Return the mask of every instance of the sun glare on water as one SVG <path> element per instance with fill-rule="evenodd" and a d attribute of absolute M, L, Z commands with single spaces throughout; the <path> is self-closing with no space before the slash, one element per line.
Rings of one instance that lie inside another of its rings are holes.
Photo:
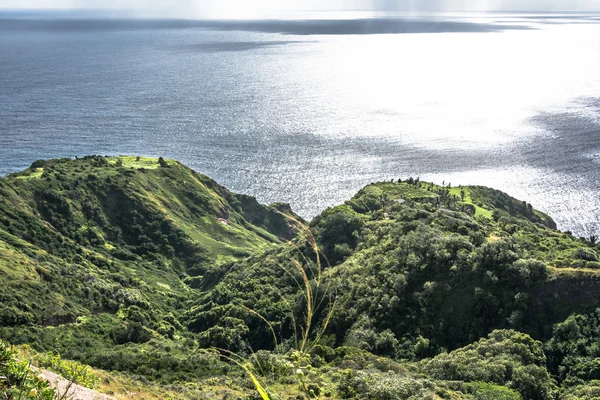
<path fill-rule="evenodd" d="M 562 110 L 575 99 L 593 95 L 598 83 L 590 79 L 590 68 L 598 64 L 598 54 L 587 51 L 591 44 L 572 45 L 582 38 L 596 39 L 584 31 L 590 28 L 584 25 L 578 27 L 573 26 L 534 30 L 525 35 L 518 31 L 490 33 L 484 36 L 467 33 L 362 36 L 349 39 L 345 37 L 333 38 L 327 43 L 327 64 L 321 66 L 322 79 L 329 82 L 330 90 L 345 95 L 337 97 L 339 102 L 347 101 L 347 106 L 369 111 L 378 121 L 376 131 L 361 130 L 361 135 L 392 135 L 398 138 L 405 136 L 430 148 L 438 143 L 445 148 L 449 146 L 482 146 L 506 143 L 541 133 L 530 120 L 542 111 Z"/>

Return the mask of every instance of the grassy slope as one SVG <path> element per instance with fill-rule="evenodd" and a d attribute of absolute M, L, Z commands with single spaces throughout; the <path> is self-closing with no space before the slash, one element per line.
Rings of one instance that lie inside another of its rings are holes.
<path fill-rule="evenodd" d="M 175 161 L 167 160 L 169 168 L 160 168 L 156 159 L 126 156 L 106 158 L 108 167 L 84 160 L 71 161 L 56 166 L 56 172 L 51 177 L 73 181 L 84 179 L 91 174 L 96 175 L 100 180 L 112 178 L 117 180 L 117 184 L 127 186 L 127 191 L 133 195 L 142 207 L 151 208 L 163 214 L 164 218 L 174 223 L 186 233 L 217 256 L 232 255 L 238 250 L 246 250 L 249 246 L 258 249 L 269 243 L 278 243 L 278 238 L 262 226 L 248 226 L 238 209 L 233 210 L 230 201 L 236 197 L 207 177 L 196 173 Z M 16 190 L 24 189 L 30 192 L 41 189 L 43 185 L 43 168 L 38 168 L 33 171 L 27 171 L 5 179 L 16 179 L 8 185 L 14 185 Z M 207 213 L 202 214 L 200 222 L 194 213 L 197 203 L 201 203 Z M 218 217 L 230 219 L 228 224 L 219 223 Z M 27 199 L 12 198 L 18 204 Z M 123 163 L 120 168 L 116 164 L 119 159 Z"/>
<path fill-rule="evenodd" d="M 196 290 L 193 282 L 225 262 L 236 260 L 273 248 L 296 233 L 280 210 L 288 211 L 284 206 L 263 206 L 250 196 L 233 194 L 210 179 L 172 160 L 166 160 L 167 166 L 161 168 L 157 159 L 130 157 L 88 157 L 76 160 L 54 160 L 38 163 L 26 171 L 0 179 L 0 334 L 16 342 L 35 342 L 39 350 L 55 349 L 77 358 L 87 358 L 128 343 L 140 346 L 151 338 L 166 342 L 179 337 L 179 314 Z M 174 362 L 184 361 L 186 354 L 174 355 Z"/>
<path fill-rule="evenodd" d="M 450 188 L 450 193 L 455 196 L 460 197 L 462 201 L 461 192 L 465 193 L 464 194 L 464 203 L 473 205 L 476 209 L 475 216 L 480 216 L 490 218 L 492 218 L 493 212 L 489 209 L 479 205 L 475 203 L 471 195 L 471 187 L 457 188 Z"/>

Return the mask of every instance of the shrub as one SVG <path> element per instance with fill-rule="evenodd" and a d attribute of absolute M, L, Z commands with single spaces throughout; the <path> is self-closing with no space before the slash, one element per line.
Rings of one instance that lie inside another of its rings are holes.
<path fill-rule="evenodd" d="M 16 399 L 25 400 L 29 399 L 44 400 L 54 400 L 56 396 L 55 390 L 49 387 L 47 380 L 31 369 L 30 365 L 26 362 L 21 362 L 17 360 L 15 352 L 4 342 L 0 340 L 0 391 L 5 399 Z"/>
<path fill-rule="evenodd" d="M 41 159 L 33 162 L 30 167 L 32 169 L 43 168 L 45 167 L 47 162 L 46 160 L 41 160 Z"/>
<path fill-rule="evenodd" d="M 546 359 L 542 347 L 542 343 L 532 339 L 529 335 L 511 330 L 496 330 L 487 337 L 465 347 L 452 352 L 442 354 L 432 359 L 422 362 L 423 370 L 438 379 L 451 380 L 461 380 L 467 382 L 483 381 L 505 386 L 518 391 L 524 398 L 534 400 L 543 400 L 552 398 L 556 386 L 545 367 Z"/>
<path fill-rule="evenodd" d="M 594 250 L 585 248 L 579 248 L 574 252 L 573 257 L 580 260 L 588 261 L 593 262 L 597 262 L 599 261 L 598 256 Z"/>
<path fill-rule="evenodd" d="M 466 388 L 469 393 L 473 394 L 475 400 L 520 400 L 522 399 L 521 395 L 517 392 L 508 388 L 485 382 L 473 382 L 465 385 Z"/>
<path fill-rule="evenodd" d="M 413 400 L 434 398 L 435 390 L 435 386 L 432 381 L 425 379 L 417 379 L 410 377 L 403 376 L 393 372 L 373 372 L 361 371 L 355 372 L 347 370 L 343 373 L 343 377 L 336 388 L 343 399 L 364 399 L 377 400 L 406 399 Z"/>
<path fill-rule="evenodd" d="M 457 233 L 458 233 L 465 236 L 469 235 L 469 230 L 466 226 L 462 225 L 457 228 Z"/>
<path fill-rule="evenodd" d="M 388 329 L 381 332 L 377 332 L 372 328 L 372 324 L 367 316 L 362 316 L 352 327 L 347 334 L 344 345 L 359 348 L 380 355 L 385 355 L 391 357 L 395 357 L 398 346 L 398 341 L 392 331 Z"/>
<path fill-rule="evenodd" d="M 35 359 L 39 364 L 40 367 L 50 370 L 62 376 L 68 380 L 77 384 L 93 389 L 99 387 L 100 383 L 99 379 L 85 366 L 75 361 L 63 360 L 60 355 L 49 352 L 49 353 L 38 355 Z"/>

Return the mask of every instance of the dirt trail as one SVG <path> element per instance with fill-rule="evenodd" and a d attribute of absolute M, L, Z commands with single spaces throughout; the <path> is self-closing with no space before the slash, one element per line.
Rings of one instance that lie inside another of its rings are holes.
<path fill-rule="evenodd" d="M 52 387 L 56 388 L 61 397 L 68 390 L 68 392 L 64 398 L 64 400 L 117 400 L 113 397 L 99 393 L 91 389 L 78 385 L 74 384 L 69 387 L 69 381 L 62 377 L 48 370 L 40 370 Z"/>

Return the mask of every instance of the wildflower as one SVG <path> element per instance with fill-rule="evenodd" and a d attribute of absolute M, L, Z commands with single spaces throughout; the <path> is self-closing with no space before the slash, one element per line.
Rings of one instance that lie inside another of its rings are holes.
<path fill-rule="evenodd" d="M 46 380 L 45 376 L 41 373 L 37 376 L 38 381 L 42 381 L 41 382 Z"/>
<path fill-rule="evenodd" d="M 303 377 L 304 375 L 303 371 L 301 370 L 303 369 L 297 369 L 296 371 L 296 375 L 299 377 Z"/>
<path fill-rule="evenodd" d="M 29 394 L 31 395 L 29 396 L 36 396 L 38 393 L 37 389 L 33 388 L 34 389 L 31 389 Z"/>

